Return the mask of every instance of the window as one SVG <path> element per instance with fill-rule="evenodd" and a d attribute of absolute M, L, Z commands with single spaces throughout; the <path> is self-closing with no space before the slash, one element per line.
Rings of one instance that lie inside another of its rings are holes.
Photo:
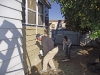
<path fill-rule="evenodd" d="M 43 4 L 39 2 L 38 5 L 38 13 L 39 11 L 38 16 L 38 25 L 43 25 Z"/>
<path fill-rule="evenodd" d="M 45 26 L 49 26 L 49 18 L 47 17 L 45 17 Z"/>
<path fill-rule="evenodd" d="M 29 10 L 28 11 L 28 23 L 32 24 L 36 24 L 36 13 Z"/>
<path fill-rule="evenodd" d="M 34 25 L 35 24 L 36 26 L 36 0 L 22 0 L 22 22 L 25 23 L 31 24 Z M 26 14 L 25 12 L 26 10 Z"/>
<path fill-rule="evenodd" d="M 49 26 L 49 10 L 47 6 L 45 6 L 45 26 Z"/>
<path fill-rule="evenodd" d="M 31 24 L 36 24 L 36 0 L 27 0 L 28 4 L 28 23 Z"/>
<path fill-rule="evenodd" d="M 22 0 L 22 6 L 25 6 L 25 0 Z"/>
<path fill-rule="evenodd" d="M 38 0 L 38 5 L 37 5 L 36 0 L 23 0 L 22 7 L 23 7 L 22 10 L 23 10 L 22 13 L 22 18 L 23 16 L 22 22 L 25 23 L 29 24 L 30 25 L 36 25 L 36 22 L 38 25 L 42 25 L 45 24 L 47 27 L 49 24 L 49 11 L 48 7 L 44 5 L 39 1 Z M 38 13 L 36 10 L 37 8 L 35 7 L 38 6 Z M 38 20 L 38 24 L 37 21 L 36 20 Z M 36 12 L 37 12 L 37 13 L 36 14 Z M 37 14 L 38 14 L 38 15 L 37 16 Z"/>
<path fill-rule="evenodd" d="M 26 8 L 22 7 L 22 23 L 25 23 L 25 9 Z"/>
<path fill-rule="evenodd" d="M 43 25 L 43 15 L 38 15 L 38 23 L 39 25 Z"/>
<path fill-rule="evenodd" d="M 49 15 L 49 10 L 47 6 L 45 6 L 45 16 L 48 17 Z"/>
<path fill-rule="evenodd" d="M 25 0 L 22 0 L 22 23 L 25 23 Z"/>
<path fill-rule="evenodd" d="M 33 9 L 31 10 L 36 10 L 36 0 L 27 0 L 28 2 L 28 8 Z"/>
<path fill-rule="evenodd" d="M 43 14 L 43 4 L 39 2 L 38 5 L 38 10 L 39 14 Z"/>

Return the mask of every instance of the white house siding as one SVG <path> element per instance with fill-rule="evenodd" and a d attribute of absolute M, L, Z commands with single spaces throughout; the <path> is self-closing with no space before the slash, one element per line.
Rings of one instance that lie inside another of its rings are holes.
<path fill-rule="evenodd" d="M 21 13 L 22 9 L 21 4 L 22 0 L 0 0 L 0 75 L 24 75 L 23 65 L 22 61 L 23 63 L 23 59 L 22 55 L 23 57 L 22 41 L 22 24 L 21 22 L 22 18 L 21 14 L 22 15 Z"/>

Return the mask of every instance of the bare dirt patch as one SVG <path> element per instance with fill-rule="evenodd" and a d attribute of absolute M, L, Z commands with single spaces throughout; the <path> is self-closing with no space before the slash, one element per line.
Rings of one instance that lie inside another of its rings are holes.
<path fill-rule="evenodd" d="M 51 72 L 50 68 L 48 66 L 48 73 L 42 74 L 39 73 L 39 72 L 42 68 L 42 67 L 41 63 L 37 65 L 37 66 L 32 69 L 32 75 L 100 75 L 98 73 L 94 73 L 90 71 L 89 70 L 86 65 L 88 63 L 96 62 L 94 61 L 97 60 L 100 54 L 100 48 L 98 47 L 92 48 L 94 47 L 79 47 L 73 46 L 71 50 L 71 61 L 69 62 L 62 62 L 61 60 L 67 57 L 65 57 L 65 53 L 62 49 L 62 47 L 60 44 L 59 49 L 59 51 L 57 55 L 55 56 L 54 60 L 55 66 L 56 64 L 57 72 L 55 73 Z"/>

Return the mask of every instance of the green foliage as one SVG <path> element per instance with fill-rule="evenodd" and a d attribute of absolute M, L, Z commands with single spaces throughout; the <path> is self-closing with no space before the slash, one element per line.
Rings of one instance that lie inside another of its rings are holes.
<path fill-rule="evenodd" d="M 65 18 L 68 26 L 69 25 L 70 26 L 72 30 L 77 31 L 83 31 L 81 30 L 88 29 L 85 31 L 92 31 L 92 35 L 91 35 L 93 39 L 100 37 L 100 0 L 52 0 L 52 2 L 56 2 L 60 5 L 61 11 L 61 15 L 62 13 Z M 66 27 L 68 27 L 67 25 Z"/>

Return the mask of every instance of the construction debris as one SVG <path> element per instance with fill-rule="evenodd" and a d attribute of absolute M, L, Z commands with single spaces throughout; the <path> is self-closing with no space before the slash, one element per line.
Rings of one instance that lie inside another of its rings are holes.
<path fill-rule="evenodd" d="M 89 54 L 87 50 L 81 50 L 76 54 L 80 55 L 84 55 Z"/>

